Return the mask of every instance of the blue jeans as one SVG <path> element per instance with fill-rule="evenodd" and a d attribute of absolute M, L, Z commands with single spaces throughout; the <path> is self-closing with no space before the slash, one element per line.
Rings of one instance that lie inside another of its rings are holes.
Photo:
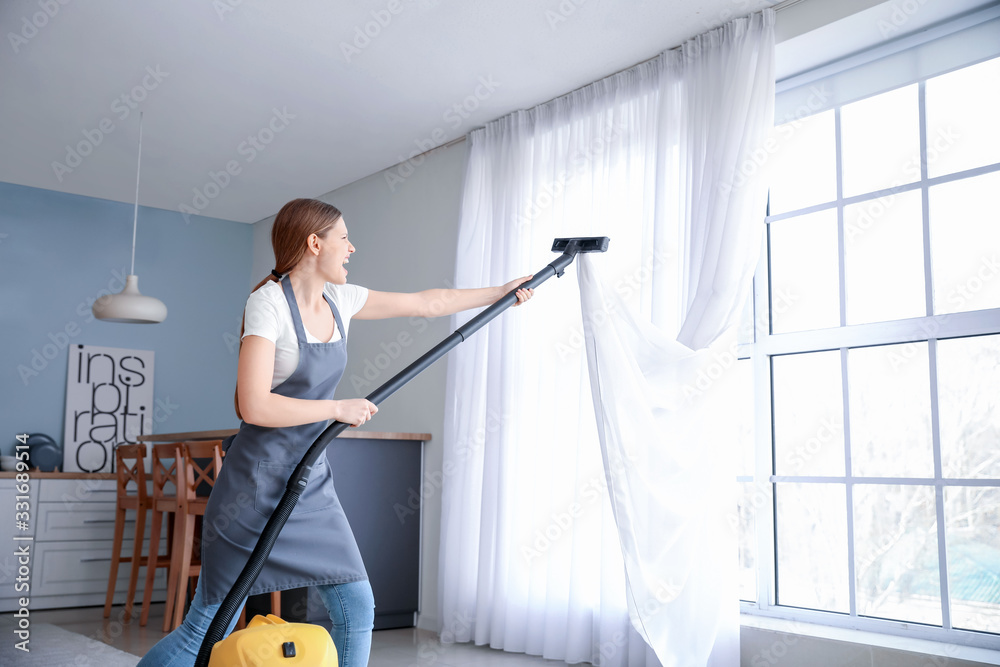
<path fill-rule="evenodd" d="M 339 667 L 365 667 L 368 662 L 374 618 L 374 599 L 369 582 L 366 580 L 344 584 L 316 586 L 328 610 L 333 624 L 331 634 L 337 650 Z M 181 626 L 162 639 L 142 658 L 137 667 L 192 667 L 209 626 L 221 604 L 207 605 L 202 603 L 201 582 L 200 578 L 189 610 Z M 227 637 L 232 630 L 238 618 L 237 613 L 226 632 Z"/>

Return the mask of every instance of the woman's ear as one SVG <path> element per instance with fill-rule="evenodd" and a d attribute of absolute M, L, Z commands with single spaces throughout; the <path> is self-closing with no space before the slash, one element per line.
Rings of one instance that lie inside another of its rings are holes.
<path fill-rule="evenodd" d="M 316 256 L 320 255 L 320 239 L 317 234 L 313 233 L 307 239 L 307 250 Z"/>

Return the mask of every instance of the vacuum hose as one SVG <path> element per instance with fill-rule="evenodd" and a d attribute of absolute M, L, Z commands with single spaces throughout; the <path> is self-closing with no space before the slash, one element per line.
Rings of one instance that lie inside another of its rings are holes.
<path fill-rule="evenodd" d="M 242 604 L 260 573 L 279 535 L 308 483 L 308 470 L 325 450 L 327 445 L 350 425 L 342 422 L 334 422 L 321 433 L 307 451 L 289 478 L 284 494 L 267 522 L 249 559 L 233 586 L 221 604 L 206 634 L 198 654 L 194 667 L 208 667 L 213 646 L 223 639 L 226 630 Z M 366 399 L 377 406 L 430 365 L 517 301 L 515 289 L 487 308 L 370 394 Z M 587 237 L 554 240 L 553 249 L 563 253 L 517 289 L 532 289 L 552 276 L 561 276 L 578 252 L 605 252 L 608 245 L 608 237 Z"/>

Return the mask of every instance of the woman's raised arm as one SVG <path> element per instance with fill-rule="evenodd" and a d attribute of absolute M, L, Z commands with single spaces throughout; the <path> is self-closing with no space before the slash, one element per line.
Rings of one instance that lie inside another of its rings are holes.
<path fill-rule="evenodd" d="M 436 317 L 449 315 L 466 310 L 490 305 L 533 277 L 529 275 L 514 280 L 500 287 L 493 287 L 473 289 L 432 289 L 414 293 L 398 293 L 369 290 L 367 301 L 360 311 L 354 315 L 354 319 L 365 319 L 369 320 L 402 317 Z M 517 290 L 518 305 L 530 299 L 534 290 Z"/>

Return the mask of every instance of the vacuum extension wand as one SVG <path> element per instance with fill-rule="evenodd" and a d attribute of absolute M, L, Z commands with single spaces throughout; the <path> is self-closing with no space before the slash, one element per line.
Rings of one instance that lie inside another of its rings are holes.
<path fill-rule="evenodd" d="M 221 639 L 262 569 L 282 529 L 308 482 L 309 469 L 327 447 L 349 424 L 335 421 L 321 433 L 307 451 L 289 478 L 284 494 L 265 526 L 247 563 L 221 605 L 207 632 L 200 649 L 195 667 L 208 667 L 212 649 Z M 377 406 L 438 359 L 516 302 L 515 289 L 487 308 L 365 398 Z M 563 253 L 517 289 L 533 288 L 553 276 L 560 276 L 578 253 L 607 251 L 609 237 L 555 238 L 551 251 Z"/>

